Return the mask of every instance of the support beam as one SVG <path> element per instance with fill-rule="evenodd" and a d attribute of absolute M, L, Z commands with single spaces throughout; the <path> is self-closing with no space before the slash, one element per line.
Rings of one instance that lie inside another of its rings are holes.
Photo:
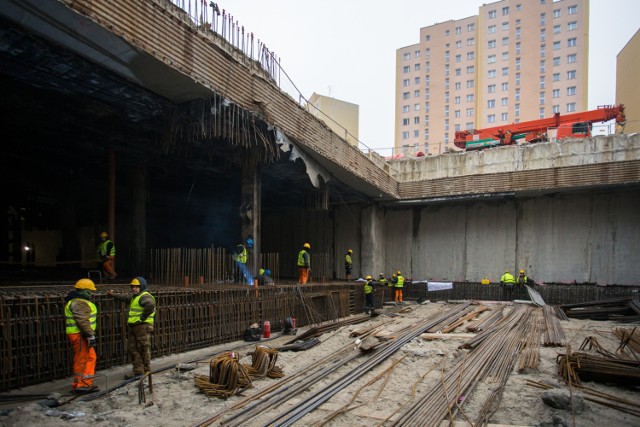
<path fill-rule="evenodd" d="M 386 256 L 384 249 L 382 211 L 380 207 L 376 205 L 366 206 L 362 211 L 361 226 L 361 270 L 363 274 L 370 274 L 373 276 L 384 270 L 384 260 Z"/>
<path fill-rule="evenodd" d="M 241 224 L 241 238 L 243 242 L 249 235 L 253 236 L 254 245 L 253 249 L 249 250 L 247 266 L 253 275 L 255 276 L 260 263 L 260 234 L 261 212 L 261 180 L 259 164 L 256 163 L 244 165 L 241 172 L 241 204 L 240 208 Z"/>
<path fill-rule="evenodd" d="M 146 219 L 148 195 L 149 190 L 148 181 L 148 174 L 146 164 L 140 164 L 131 171 L 130 179 L 132 190 L 132 205 L 130 238 L 131 250 L 131 271 L 133 275 L 147 275 L 146 257 L 145 255 L 147 248 L 147 226 Z"/>

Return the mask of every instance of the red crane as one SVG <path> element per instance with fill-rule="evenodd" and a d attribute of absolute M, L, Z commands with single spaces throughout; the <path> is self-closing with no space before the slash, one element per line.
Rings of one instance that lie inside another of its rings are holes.
<path fill-rule="evenodd" d="M 557 129 L 555 136 L 556 140 L 561 140 L 569 137 L 582 138 L 591 136 L 592 122 L 604 122 L 615 119 L 617 124 L 625 125 L 624 104 L 615 106 L 602 106 L 594 110 L 562 115 L 558 113 L 548 118 L 482 129 L 456 131 L 454 143 L 458 148 L 469 150 L 487 148 L 496 146 L 513 144 L 519 139 L 523 138 L 528 142 L 548 141 L 548 130 Z"/>

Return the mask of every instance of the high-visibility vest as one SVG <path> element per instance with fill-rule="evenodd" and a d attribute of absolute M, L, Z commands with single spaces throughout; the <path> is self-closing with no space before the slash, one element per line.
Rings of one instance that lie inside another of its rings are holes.
<path fill-rule="evenodd" d="M 85 301 L 89 305 L 91 309 L 90 317 L 89 318 L 91 329 L 95 331 L 97 326 L 97 313 L 98 313 L 96 305 L 89 301 L 79 298 L 74 298 L 67 303 L 65 307 L 66 327 L 66 334 L 73 334 L 81 332 L 79 328 L 76 323 L 75 319 L 71 310 L 70 306 L 74 301 L 79 300 Z"/>
<path fill-rule="evenodd" d="M 352 266 L 352 259 L 350 255 L 348 253 L 345 257 L 345 266 L 348 267 Z"/>
<path fill-rule="evenodd" d="M 404 282 L 404 278 L 402 275 L 398 275 L 397 278 L 397 282 L 395 283 L 395 287 L 398 288 L 403 288 Z"/>
<path fill-rule="evenodd" d="M 372 281 L 367 281 L 364 286 L 364 291 L 365 295 L 370 294 L 373 292 L 373 288 Z"/>
<path fill-rule="evenodd" d="M 519 276 L 517 279 L 517 283 L 521 285 L 526 285 L 528 282 L 528 278 L 525 274 L 525 276 Z"/>
<path fill-rule="evenodd" d="M 116 252 L 115 245 L 111 240 L 108 239 L 103 242 L 100 243 L 99 248 L 99 253 L 101 257 L 107 256 L 115 256 Z M 107 253 L 108 245 L 111 244 L 111 249 L 107 255 Z"/>
<path fill-rule="evenodd" d="M 305 262 L 304 254 L 309 254 L 304 249 L 299 252 L 298 257 L 297 265 L 300 267 L 307 267 L 306 263 Z M 309 267 L 310 267 L 310 256 L 308 256 Z"/>
<path fill-rule="evenodd" d="M 144 310 L 144 309 L 139 303 L 140 297 L 146 294 L 152 297 L 155 304 L 155 297 L 148 292 L 147 291 L 143 291 L 134 298 L 131 302 L 129 312 L 128 324 L 133 324 L 141 321 L 141 316 Z M 154 324 L 155 310 L 144 320 L 144 323 Z"/>
<path fill-rule="evenodd" d="M 247 260 L 247 250 L 245 246 L 243 245 L 238 245 L 237 248 L 242 247 L 242 252 L 238 254 L 238 253 L 233 254 L 233 259 L 243 264 L 246 264 Z"/>
<path fill-rule="evenodd" d="M 515 279 L 513 275 L 507 272 L 501 277 L 501 282 L 503 283 L 510 284 L 514 284 L 516 283 Z"/>

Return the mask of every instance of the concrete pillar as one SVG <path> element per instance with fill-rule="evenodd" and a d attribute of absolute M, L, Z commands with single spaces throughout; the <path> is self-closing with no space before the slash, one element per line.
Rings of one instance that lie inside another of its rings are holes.
<path fill-rule="evenodd" d="M 131 251 L 130 249 L 132 275 L 147 275 L 146 262 L 147 239 L 146 218 L 148 195 L 149 190 L 147 166 L 144 163 L 132 168 L 130 179 L 132 190 L 131 231 L 130 239 Z"/>
<path fill-rule="evenodd" d="M 108 226 L 109 230 L 108 230 L 110 238 L 115 241 L 116 238 L 115 233 L 115 226 L 116 182 L 116 154 L 114 149 L 110 149 L 108 152 Z"/>
<path fill-rule="evenodd" d="M 361 216 L 361 269 L 363 274 L 377 275 L 384 270 L 385 249 L 383 227 L 383 213 L 381 208 L 376 205 L 371 205 L 363 208 Z"/>
<path fill-rule="evenodd" d="M 249 235 L 253 236 L 254 244 L 253 249 L 249 251 L 248 268 L 255 277 L 260 264 L 260 246 L 261 202 L 261 180 L 259 164 L 247 165 L 242 167 L 241 176 L 241 204 L 240 208 L 241 224 L 241 241 L 244 241 Z"/>

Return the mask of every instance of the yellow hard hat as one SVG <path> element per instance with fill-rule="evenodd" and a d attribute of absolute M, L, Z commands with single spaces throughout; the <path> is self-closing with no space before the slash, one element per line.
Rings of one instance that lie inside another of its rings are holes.
<path fill-rule="evenodd" d="M 308 249 L 310 249 L 310 244 L 308 243 L 304 243 L 303 248 Z"/>
<path fill-rule="evenodd" d="M 87 278 L 84 278 L 79 280 L 75 283 L 74 288 L 81 289 L 87 289 L 92 291 L 96 291 L 96 287 L 93 281 Z"/>
<path fill-rule="evenodd" d="M 397 275 L 401 275 L 401 271 L 397 271 L 396 275 L 397 273 Z"/>
<path fill-rule="evenodd" d="M 525 272 L 522 268 L 519 272 L 519 273 L 524 274 Z"/>
<path fill-rule="evenodd" d="M 372 280 L 372 276 L 368 275 L 367 275 L 365 279 L 368 280 Z"/>
<path fill-rule="evenodd" d="M 354 250 L 350 249 L 346 252 L 351 253 L 353 253 L 353 251 Z"/>
<path fill-rule="evenodd" d="M 101 232 L 100 236 L 101 238 L 105 238 L 109 236 L 107 232 L 106 231 L 102 231 L 104 232 Z"/>

